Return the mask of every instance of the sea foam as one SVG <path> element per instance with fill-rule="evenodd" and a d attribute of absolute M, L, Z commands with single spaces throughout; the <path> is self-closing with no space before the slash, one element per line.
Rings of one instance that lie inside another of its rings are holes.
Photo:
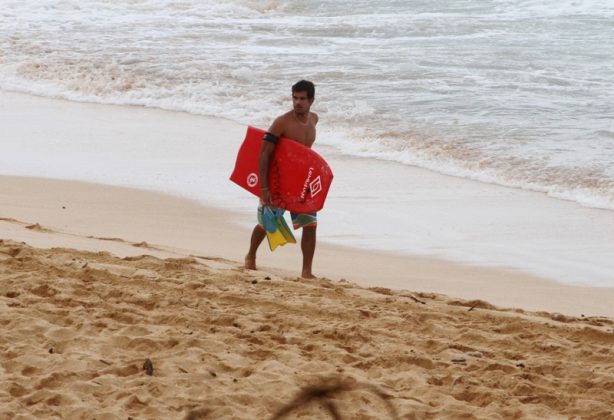
<path fill-rule="evenodd" d="M 577 2 L 546 1 L 426 2 L 357 1 L 353 2 L 235 0 L 223 2 L 189 0 L 178 3 L 156 0 L 129 2 L 63 0 L 54 2 L 25 1 L 3 2 L 0 18 L 0 88 L 77 101 L 146 106 L 216 116 L 265 127 L 288 106 L 290 84 L 302 78 L 314 79 L 318 89 L 314 110 L 321 114 L 321 142 L 348 154 L 415 165 L 451 175 L 537 191 L 590 206 L 614 209 L 614 128 L 612 123 L 614 88 L 610 79 L 614 46 L 614 6 L 604 0 Z"/>

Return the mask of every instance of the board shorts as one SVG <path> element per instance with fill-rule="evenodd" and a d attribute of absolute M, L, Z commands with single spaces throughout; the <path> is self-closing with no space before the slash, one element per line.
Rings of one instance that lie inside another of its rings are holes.
<path fill-rule="evenodd" d="M 309 213 L 300 213 L 290 212 L 290 214 L 294 230 L 297 230 L 304 227 L 317 227 L 317 212 Z M 263 226 L 263 211 L 264 209 L 262 205 L 259 205 L 257 213 L 258 223 L 261 226 Z"/>

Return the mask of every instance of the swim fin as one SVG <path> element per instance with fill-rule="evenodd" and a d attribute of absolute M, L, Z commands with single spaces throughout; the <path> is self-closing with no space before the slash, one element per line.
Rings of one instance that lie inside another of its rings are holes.
<path fill-rule="evenodd" d="M 271 208 L 265 206 L 262 211 L 262 223 L 264 227 L 267 232 L 273 233 L 278 229 L 277 223 L 277 219 L 278 209 L 271 210 Z M 282 213 L 283 215 L 283 210 Z"/>
<path fill-rule="evenodd" d="M 267 239 L 271 251 L 273 251 L 279 246 L 284 245 L 287 243 L 297 243 L 283 216 L 284 210 L 280 209 L 276 209 L 272 211 L 267 208 L 264 209 L 263 218 Z"/>

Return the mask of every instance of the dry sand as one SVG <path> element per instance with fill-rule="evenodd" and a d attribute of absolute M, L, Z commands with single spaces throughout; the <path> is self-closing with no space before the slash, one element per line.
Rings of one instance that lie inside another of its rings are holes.
<path fill-rule="evenodd" d="M 327 418 L 326 407 L 334 407 L 346 418 L 426 418 L 614 418 L 614 323 L 611 318 L 611 289 L 572 288 L 519 274 L 419 259 L 369 254 L 322 245 L 318 250 L 320 273 L 328 277 L 309 282 L 295 278 L 297 248 L 265 256 L 262 271 L 245 271 L 241 266 L 247 232 L 229 223 L 226 215 L 184 200 L 152 193 L 70 182 L 0 177 L 0 414 L 0 418 L 161 418 L 222 418 L 269 419 L 309 386 L 287 418 Z M 576 316 L 538 311 L 534 308 L 565 308 L 566 298 L 574 306 L 566 314 L 587 310 Z M 489 292 L 504 306 L 534 309 L 505 309 L 486 302 Z"/>
<path fill-rule="evenodd" d="M 0 418 L 180 418 L 195 410 L 209 415 L 194 418 L 267 419 L 291 401 L 302 388 L 313 384 L 330 391 L 325 401 L 332 402 L 345 418 L 393 418 L 393 409 L 400 418 L 611 418 L 614 398 L 614 323 L 608 318 L 580 318 L 501 310 L 481 301 L 464 301 L 432 294 L 362 288 L 350 282 L 321 279 L 310 281 L 245 270 L 236 262 L 201 257 L 160 259 L 152 256 L 124 257 L 60 248 L 45 250 L 10 241 L 0 242 L 0 350 Z M 323 401 L 303 405 L 286 418 L 326 418 Z"/>

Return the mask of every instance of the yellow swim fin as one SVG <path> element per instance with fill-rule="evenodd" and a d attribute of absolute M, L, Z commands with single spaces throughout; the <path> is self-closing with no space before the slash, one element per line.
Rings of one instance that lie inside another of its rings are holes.
<path fill-rule="evenodd" d="M 268 231 L 266 233 L 267 238 L 270 249 L 273 251 L 280 245 L 284 245 L 288 242 L 283 234 L 280 229 L 278 229 L 273 232 L 272 233 Z"/>
<path fill-rule="evenodd" d="M 288 226 L 285 219 L 282 214 L 278 218 L 278 222 L 279 228 L 286 239 L 287 243 L 296 243 L 296 240 L 291 230 Z"/>
<path fill-rule="evenodd" d="M 287 243 L 297 243 L 282 214 L 276 214 L 275 216 L 276 230 L 272 232 L 266 230 L 266 234 L 270 249 L 273 251 L 279 246 L 284 245 Z"/>

